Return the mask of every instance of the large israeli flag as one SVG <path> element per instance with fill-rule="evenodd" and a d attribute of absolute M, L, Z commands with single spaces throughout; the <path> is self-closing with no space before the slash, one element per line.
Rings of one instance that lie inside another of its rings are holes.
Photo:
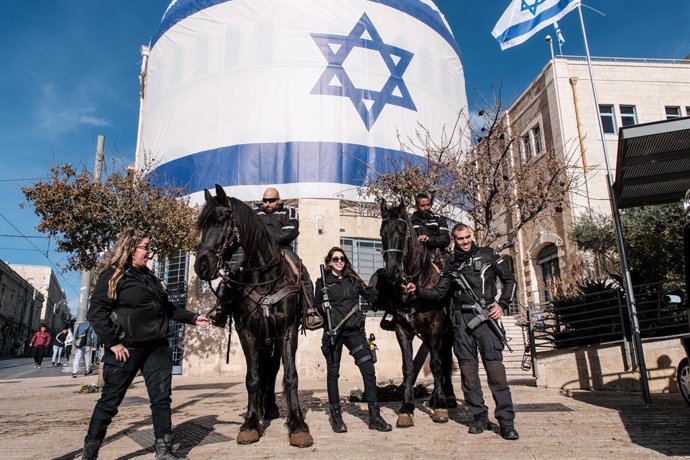
<path fill-rule="evenodd" d="M 498 41 L 503 50 L 522 43 L 543 28 L 555 22 L 580 5 L 580 0 L 513 0 L 503 14 L 491 33 Z"/>
<path fill-rule="evenodd" d="M 282 198 L 333 198 L 360 199 L 357 189 L 368 175 L 422 159 L 400 147 L 400 139 L 413 138 L 421 123 L 438 140 L 444 127 L 451 129 L 459 112 L 467 107 L 460 50 L 443 16 L 431 0 L 175 0 L 168 9 L 152 42 L 147 71 L 140 149 L 162 162 L 151 176 L 158 182 L 170 182 L 186 189 L 194 201 L 203 200 L 203 189 L 218 183 L 239 199 L 258 199 L 266 186 L 278 186 Z"/>

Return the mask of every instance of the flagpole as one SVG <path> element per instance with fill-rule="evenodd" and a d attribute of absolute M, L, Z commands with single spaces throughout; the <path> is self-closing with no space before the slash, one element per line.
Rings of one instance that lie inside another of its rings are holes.
<path fill-rule="evenodd" d="M 651 403 L 651 398 L 647 372 L 642 345 L 639 325 L 635 300 L 631 282 L 630 269 L 627 259 L 619 210 L 616 203 L 608 151 L 599 109 L 599 103 L 592 68 L 590 55 L 584 22 L 581 2 L 578 9 L 585 47 L 587 61 L 599 128 L 606 168 L 607 186 L 620 257 L 620 261 L 623 272 L 623 280 L 626 293 L 626 301 L 630 316 L 633 339 L 640 376 L 641 392 L 645 403 Z"/>

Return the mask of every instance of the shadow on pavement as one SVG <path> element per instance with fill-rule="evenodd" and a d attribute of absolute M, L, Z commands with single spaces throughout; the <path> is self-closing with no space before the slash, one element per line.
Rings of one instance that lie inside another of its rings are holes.
<path fill-rule="evenodd" d="M 690 426 L 690 410 L 678 394 L 652 394 L 652 404 L 645 404 L 639 393 L 602 391 L 562 390 L 562 394 L 585 403 L 614 410 L 618 412 L 632 443 L 658 452 L 665 455 L 676 456 L 690 456 L 690 437 L 688 433 Z"/>

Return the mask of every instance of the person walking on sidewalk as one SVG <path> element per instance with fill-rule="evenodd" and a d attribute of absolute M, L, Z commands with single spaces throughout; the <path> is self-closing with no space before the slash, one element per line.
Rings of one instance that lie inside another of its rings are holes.
<path fill-rule="evenodd" d="M 342 418 L 342 409 L 340 403 L 338 384 L 341 357 L 343 345 L 347 347 L 362 375 L 369 412 L 369 429 L 381 431 L 389 431 L 393 428 L 381 416 L 378 400 L 374 361 L 364 330 L 364 316 L 359 306 L 360 295 L 366 298 L 372 295 L 356 272 L 342 249 L 338 247 L 332 247 L 325 257 L 325 279 L 319 278 L 316 283 L 315 303 L 326 317 L 323 285 L 325 285 L 331 310 L 331 327 L 338 328 L 333 337 L 325 325 L 322 341 L 322 349 L 327 365 L 327 389 L 330 412 L 330 424 L 335 433 L 346 433 L 347 428 Z"/>
<path fill-rule="evenodd" d="M 64 352 L 65 358 L 65 364 L 66 366 L 69 362 L 74 341 L 73 327 L 69 327 L 67 331 L 67 336 L 65 340 L 65 348 Z"/>
<path fill-rule="evenodd" d="M 67 328 L 63 327 L 61 331 L 54 336 L 53 341 L 52 347 L 53 351 L 52 356 L 52 366 L 62 365 L 61 360 L 61 356 L 65 346 L 65 341 L 67 337 Z"/>
<path fill-rule="evenodd" d="M 92 374 L 91 366 L 92 362 L 92 352 L 96 350 L 97 341 L 97 337 L 95 332 L 88 321 L 84 321 L 77 327 L 75 343 L 75 355 L 74 357 L 72 377 L 76 378 L 78 373 L 82 356 L 84 357 L 85 367 L 84 376 Z"/>
<path fill-rule="evenodd" d="M 115 245 L 105 256 L 104 269 L 97 281 L 91 297 L 87 318 L 105 348 L 102 371 L 104 383 L 101 396 L 95 406 L 84 442 L 83 459 L 96 459 L 109 425 L 135 376 L 141 370 L 149 396 L 155 439 L 156 460 L 178 459 L 173 450 L 171 411 L 172 355 L 168 340 L 172 334 L 169 327 L 169 319 L 200 326 L 210 326 L 208 318 L 176 306 L 169 299 L 160 281 L 146 265 L 153 256 L 153 250 L 149 237 L 139 230 L 127 228 L 120 235 Z M 113 320 L 112 313 L 118 317 Z"/>
<path fill-rule="evenodd" d="M 500 424 L 500 435 L 507 440 L 516 440 L 520 437 L 514 426 L 515 412 L 502 358 L 503 342 L 487 321 L 499 321 L 513 299 L 516 283 L 506 260 L 489 247 L 478 247 L 473 240 L 471 231 L 466 224 L 456 224 L 451 233 L 454 243 L 454 257 L 444 268 L 442 276 L 434 288 L 426 288 L 409 283 L 402 287 L 406 293 L 432 300 L 440 300 L 448 295 L 452 296 L 451 311 L 454 330 L 454 351 L 458 359 L 465 402 L 473 416 L 468 432 L 472 434 L 478 434 L 491 427 L 488 418 L 488 409 L 484 402 L 478 368 L 478 348 L 486 371 L 489 387 L 496 405 L 494 414 Z M 475 296 L 485 303 L 489 319 L 472 328 L 468 325 L 478 316 L 474 310 Z M 474 293 L 467 292 L 457 280 L 461 275 L 466 279 L 468 286 Z M 498 277 L 502 283 L 501 293 L 499 297 L 496 282 Z"/>
<path fill-rule="evenodd" d="M 45 350 L 51 341 L 51 335 L 47 329 L 47 324 L 41 322 L 39 330 L 33 336 L 28 346 L 32 349 L 32 355 L 35 363 L 34 368 L 41 368 L 42 361 L 45 354 Z"/>

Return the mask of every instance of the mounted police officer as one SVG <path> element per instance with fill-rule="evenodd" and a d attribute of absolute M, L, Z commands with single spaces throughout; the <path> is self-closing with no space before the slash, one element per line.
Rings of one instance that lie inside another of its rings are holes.
<path fill-rule="evenodd" d="M 420 193 L 415 196 L 415 204 L 416 210 L 411 217 L 411 221 L 419 241 L 431 252 L 434 253 L 433 261 L 437 263 L 440 263 L 449 257 L 447 249 L 451 241 L 447 221 L 445 217 L 437 215 L 431 211 L 432 199 L 428 194 Z"/>
<path fill-rule="evenodd" d="M 485 303 L 490 321 L 498 321 L 513 299 L 515 288 L 515 281 L 507 262 L 490 247 L 478 247 L 472 239 L 471 229 L 463 224 L 457 224 L 452 231 L 454 246 L 453 257 L 445 267 L 439 283 L 433 288 L 425 288 L 409 283 L 403 287 L 406 293 L 438 301 L 447 295 L 452 295 L 452 315 L 455 333 L 454 350 L 459 362 L 464 399 L 474 417 L 467 432 L 477 434 L 491 428 L 488 418 L 488 408 L 484 403 L 478 369 L 477 348 L 481 354 L 488 380 L 490 390 L 496 403 L 495 416 L 499 422 L 501 436 L 508 441 L 520 438 L 514 426 L 514 408 L 502 358 L 503 342 L 486 320 L 472 329 L 468 324 L 478 316 L 473 309 L 475 302 L 474 296 L 461 288 L 456 277 L 463 276 L 476 296 Z M 496 277 L 502 281 L 501 296 L 497 298 Z"/>
<path fill-rule="evenodd" d="M 314 305 L 314 287 L 308 272 L 297 255 L 292 250 L 292 244 L 299 234 L 299 223 L 296 209 L 284 206 L 277 189 L 270 187 L 264 191 L 261 203 L 256 211 L 257 215 L 266 227 L 278 245 L 301 270 L 303 300 L 305 304 L 306 318 L 306 326 L 310 329 L 315 329 L 321 326 L 323 321 L 317 314 Z"/>
<path fill-rule="evenodd" d="M 299 223 L 295 209 L 284 206 L 277 189 L 270 187 L 264 191 L 261 204 L 256 208 L 256 213 L 276 243 L 290 259 L 294 265 L 301 268 L 302 296 L 306 313 L 306 326 L 310 329 L 317 329 L 322 325 L 323 321 L 314 306 L 313 295 L 313 284 L 308 272 L 297 255 L 292 250 L 292 243 L 299 234 Z M 225 327 L 235 297 L 240 291 L 223 283 L 220 287 L 218 295 L 220 300 L 220 308 L 214 308 L 208 316 L 215 326 Z"/>

